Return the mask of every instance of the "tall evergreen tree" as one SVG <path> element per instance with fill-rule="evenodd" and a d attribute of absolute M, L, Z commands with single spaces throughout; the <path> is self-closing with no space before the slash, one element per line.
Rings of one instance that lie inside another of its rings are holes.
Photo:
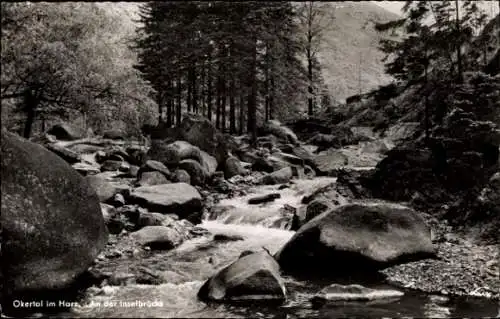
<path fill-rule="evenodd" d="M 142 6 L 141 21 L 143 25 L 137 43 L 140 58 L 139 69 L 158 91 L 165 91 L 169 86 L 164 85 L 171 79 L 175 79 L 176 87 L 173 94 L 165 94 L 166 99 L 175 95 L 177 105 L 176 112 L 178 124 L 180 113 L 187 111 L 198 112 L 198 104 L 206 105 L 206 115 L 211 121 L 215 112 L 215 125 L 222 130 L 226 129 L 229 119 L 229 131 L 234 134 L 238 117 L 240 131 L 245 128 L 254 137 L 261 119 L 271 118 L 276 110 L 283 106 L 289 109 L 290 101 L 305 84 L 302 67 L 299 59 L 300 49 L 295 34 L 294 10 L 290 2 L 227 2 L 221 1 L 199 2 L 178 2 L 148 2 Z"/>

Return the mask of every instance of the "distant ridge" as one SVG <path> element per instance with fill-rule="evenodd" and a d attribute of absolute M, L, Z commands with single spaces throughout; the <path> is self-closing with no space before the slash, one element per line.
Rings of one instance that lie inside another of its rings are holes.
<path fill-rule="evenodd" d="M 384 66 L 381 60 L 385 55 L 377 49 L 379 40 L 381 35 L 374 30 L 372 21 L 383 22 L 397 19 L 398 15 L 388 11 L 368 1 L 356 2 L 347 1 L 338 3 L 332 3 L 331 9 L 335 15 L 334 26 L 325 37 L 327 43 L 320 53 L 320 61 L 324 67 L 323 76 L 334 99 L 341 101 L 350 96 L 362 92 L 366 92 L 390 82 L 391 77 L 384 73 Z"/>

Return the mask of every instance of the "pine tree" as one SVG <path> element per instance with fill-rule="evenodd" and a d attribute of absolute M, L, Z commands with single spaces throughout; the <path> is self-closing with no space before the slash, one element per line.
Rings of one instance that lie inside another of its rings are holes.
<path fill-rule="evenodd" d="M 323 2 L 308 1 L 303 3 L 300 3 L 297 12 L 299 23 L 304 39 L 302 40 L 303 48 L 306 57 L 308 85 L 308 115 L 311 116 L 314 114 L 315 89 L 315 77 L 317 77 L 314 66 L 315 62 L 317 63 L 317 54 L 324 41 L 324 34 L 332 24 L 334 17 L 331 13 L 332 5 L 331 3 Z"/>
<path fill-rule="evenodd" d="M 238 119 L 240 133 L 245 129 L 255 137 L 261 119 L 272 118 L 277 110 L 283 106 L 288 111 L 290 102 L 304 86 L 303 69 L 299 59 L 300 47 L 295 36 L 294 10 L 290 2 L 214 2 L 156 2 L 143 5 L 142 23 L 144 24 L 137 42 L 141 63 L 137 66 L 158 91 L 166 91 L 165 83 L 170 79 L 175 79 L 175 94 L 165 94 L 165 99 L 175 95 L 177 123 L 179 123 L 180 109 L 197 112 L 200 105 L 206 105 L 206 115 L 212 121 L 214 111 L 216 127 L 224 131 L 229 119 L 229 132 L 236 133 Z M 167 114 L 170 103 L 162 101 L 167 107 Z"/>

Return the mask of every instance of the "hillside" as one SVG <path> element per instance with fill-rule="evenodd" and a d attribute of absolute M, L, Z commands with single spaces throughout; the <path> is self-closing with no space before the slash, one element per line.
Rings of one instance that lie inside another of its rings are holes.
<path fill-rule="evenodd" d="M 360 54 L 362 55 L 361 72 L 361 90 L 365 92 L 378 87 L 381 84 L 386 84 L 390 79 L 383 71 L 383 66 L 380 61 L 383 57 L 382 53 L 376 49 L 379 35 L 375 31 L 372 25 L 368 25 L 364 30 L 363 27 L 368 20 L 387 21 L 396 18 L 396 15 L 368 1 L 356 2 L 348 2 L 336 3 L 332 2 L 330 8 L 335 18 L 333 26 L 329 27 L 325 36 L 325 44 L 319 55 L 324 69 L 323 76 L 329 88 L 333 98 L 337 100 L 342 100 L 351 95 L 359 93 L 359 68 Z M 137 19 L 137 7 L 139 3 L 128 2 L 109 3 L 105 2 L 98 4 L 104 9 L 121 18 L 125 26 L 130 26 L 120 30 L 125 34 L 130 35 L 135 26 L 134 20 Z"/>
<path fill-rule="evenodd" d="M 421 121 L 424 110 L 424 94 L 430 94 L 433 98 L 433 94 L 440 95 L 432 90 L 432 94 L 426 91 L 422 91 L 419 86 L 413 86 L 404 88 L 400 88 L 400 91 L 386 98 L 377 98 L 376 96 L 383 92 L 373 92 L 365 94 L 365 99 L 359 102 L 349 104 L 348 108 L 341 106 L 335 108 L 335 112 L 340 112 L 345 114 L 346 120 L 343 124 L 350 126 L 365 125 L 382 125 L 382 127 L 393 125 L 397 123 L 416 122 Z M 475 59 L 482 70 L 487 73 L 493 76 L 499 74 L 498 65 L 499 43 L 498 32 L 500 16 L 499 14 L 486 25 L 484 29 L 474 42 L 473 47 L 467 47 L 463 50 L 471 59 Z M 482 41 L 487 43 L 486 48 L 487 48 L 486 57 L 483 56 L 483 52 L 479 48 L 484 46 L 477 44 Z M 490 120 L 500 123 L 500 114 Z"/>
<path fill-rule="evenodd" d="M 347 97 L 362 92 L 366 92 L 390 81 L 390 77 L 384 73 L 383 64 L 380 60 L 385 56 L 377 48 L 379 36 L 374 29 L 372 23 L 366 23 L 371 20 L 379 22 L 393 20 L 398 16 L 366 0 L 361 2 L 354 2 L 332 3 L 331 9 L 335 17 L 333 26 L 325 36 L 325 45 L 320 54 L 320 60 L 324 68 L 323 75 L 333 97 L 338 101 L 343 100 Z"/>

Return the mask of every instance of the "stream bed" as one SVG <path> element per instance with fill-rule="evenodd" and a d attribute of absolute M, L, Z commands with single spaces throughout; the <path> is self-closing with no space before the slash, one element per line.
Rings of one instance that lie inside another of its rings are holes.
<path fill-rule="evenodd" d="M 165 252 L 152 252 L 138 261 L 129 262 L 117 260 L 112 266 L 113 271 L 126 273 L 130 268 L 142 265 L 162 274 L 165 283 L 158 285 L 133 284 L 122 286 L 104 286 L 79 306 L 62 315 L 69 317 L 103 317 L 136 318 L 146 317 L 161 318 L 169 317 L 202 318 L 226 317 L 237 318 L 251 317 L 256 318 L 384 317 L 431 317 L 435 318 L 480 317 L 494 317 L 499 314 L 497 301 L 473 297 L 454 297 L 422 293 L 414 290 L 403 290 L 406 294 L 398 300 L 390 302 L 346 302 L 324 305 L 318 309 L 309 301 L 321 288 L 335 282 L 328 278 L 301 279 L 284 276 L 288 294 L 286 303 L 280 304 L 269 304 L 264 302 L 235 305 L 219 304 L 208 304 L 198 300 L 197 295 L 199 289 L 205 281 L 223 267 L 233 262 L 245 250 L 257 251 L 265 248 L 274 254 L 293 236 L 294 232 L 271 227 L 278 218 L 277 213 L 284 204 L 298 207 L 303 196 L 308 190 L 335 182 L 335 178 L 318 178 L 311 180 L 298 180 L 289 188 L 278 190 L 278 186 L 263 186 L 254 189 L 250 195 L 221 201 L 220 205 L 229 205 L 233 208 L 217 216 L 208 216 L 200 226 L 210 231 L 213 235 L 221 234 L 232 240 L 215 241 L 210 237 L 200 237 L 185 242 L 173 250 Z M 257 205 L 248 205 L 247 200 L 251 197 L 271 192 L 280 193 L 281 197 L 273 202 Z M 334 281 L 343 284 L 360 284 L 372 288 L 395 288 L 381 280 L 374 280 L 362 282 L 346 278 Z"/>

